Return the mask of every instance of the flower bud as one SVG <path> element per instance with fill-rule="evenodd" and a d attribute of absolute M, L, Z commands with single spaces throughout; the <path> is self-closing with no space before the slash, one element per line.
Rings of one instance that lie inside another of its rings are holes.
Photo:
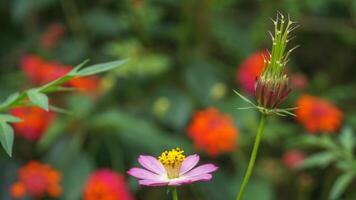
<path fill-rule="evenodd" d="M 268 78 L 266 79 L 262 77 L 258 78 L 255 84 L 255 96 L 259 106 L 260 106 L 267 109 L 274 109 L 278 107 L 286 98 L 291 91 L 291 89 L 287 75 L 285 75 L 280 78 Z"/>
<path fill-rule="evenodd" d="M 283 15 L 279 13 L 276 20 L 272 22 L 274 22 L 275 28 L 274 35 L 270 32 L 273 44 L 271 52 L 267 57 L 263 56 L 264 62 L 264 67 L 262 72 L 260 76 L 256 79 L 255 86 L 255 91 L 256 101 L 258 102 L 258 106 L 265 110 L 273 110 L 278 109 L 278 106 L 286 99 L 287 95 L 291 92 L 291 88 L 287 74 L 285 72 L 285 67 L 288 61 L 289 54 L 298 46 L 288 50 L 287 47 L 288 42 L 291 41 L 290 32 L 298 26 L 293 26 L 294 22 L 292 22 L 288 16 L 287 24 Z"/>

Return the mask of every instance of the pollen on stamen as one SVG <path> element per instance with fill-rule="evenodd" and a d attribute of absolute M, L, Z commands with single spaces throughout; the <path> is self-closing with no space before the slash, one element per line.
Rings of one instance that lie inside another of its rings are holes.
<path fill-rule="evenodd" d="M 158 160 L 162 163 L 166 170 L 168 179 L 171 179 L 179 177 L 179 171 L 182 163 L 185 159 L 184 151 L 177 147 L 177 148 L 167 151 L 167 150 L 162 153 L 158 158 Z"/>
<path fill-rule="evenodd" d="M 168 151 L 164 151 L 158 158 L 160 162 L 164 165 L 174 165 L 183 162 L 183 161 L 185 158 L 184 151 L 179 148 L 176 148 Z"/>

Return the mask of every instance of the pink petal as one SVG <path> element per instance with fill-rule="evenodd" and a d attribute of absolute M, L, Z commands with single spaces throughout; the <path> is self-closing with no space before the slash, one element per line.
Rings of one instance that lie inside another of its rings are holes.
<path fill-rule="evenodd" d="M 168 185 L 168 181 L 163 181 L 165 180 L 160 181 L 156 180 L 139 180 L 139 184 L 141 185 L 148 186 L 164 186 Z"/>
<path fill-rule="evenodd" d="M 185 159 L 182 163 L 179 174 L 180 176 L 184 174 L 190 170 L 194 167 L 195 167 L 197 163 L 198 163 L 200 158 L 199 157 L 198 155 L 194 154 L 195 155 L 191 155 L 186 158 Z"/>
<path fill-rule="evenodd" d="M 210 181 L 212 179 L 212 175 L 210 174 L 202 174 L 192 177 L 188 178 L 188 179 L 192 184 L 192 182 L 201 181 Z"/>
<path fill-rule="evenodd" d="M 183 179 L 185 180 L 175 180 L 169 181 L 168 185 L 171 186 L 179 186 L 186 182 L 188 180 Z"/>
<path fill-rule="evenodd" d="M 162 174 L 166 174 L 166 172 L 162 164 L 155 158 L 151 156 L 148 156 L 142 155 L 138 158 L 138 162 L 145 168 L 155 173 L 160 175 Z"/>
<path fill-rule="evenodd" d="M 128 174 L 139 179 L 158 180 L 161 180 L 162 178 L 162 177 L 147 170 L 140 168 L 132 168 L 128 171 L 127 172 Z"/>
<path fill-rule="evenodd" d="M 190 171 L 183 176 L 190 177 L 192 177 L 197 176 L 203 174 L 207 174 L 215 171 L 219 168 L 218 167 L 212 164 L 204 164 L 206 165 L 202 165 Z"/>
<path fill-rule="evenodd" d="M 202 174 L 192 177 L 186 177 L 177 179 L 170 181 L 168 185 L 171 186 L 178 186 L 184 184 L 188 184 L 199 181 L 210 181 L 212 179 L 212 175 L 210 174 Z"/>

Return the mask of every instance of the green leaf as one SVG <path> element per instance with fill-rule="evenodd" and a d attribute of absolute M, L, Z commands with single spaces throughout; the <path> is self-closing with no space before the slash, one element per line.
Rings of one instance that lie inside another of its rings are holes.
<path fill-rule="evenodd" d="M 50 110 L 61 114 L 72 115 L 74 114 L 69 110 L 62 108 L 51 105 L 50 106 Z"/>
<path fill-rule="evenodd" d="M 321 147 L 328 148 L 326 149 L 333 150 L 338 150 L 339 148 L 339 147 L 333 139 L 328 135 L 322 135 L 320 138 L 320 143 Z"/>
<path fill-rule="evenodd" d="M 89 62 L 89 59 L 87 59 L 81 63 L 73 68 L 69 73 L 68 75 L 75 75 L 83 66 Z"/>
<path fill-rule="evenodd" d="M 63 120 L 62 118 L 58 118 L 60 119 L 55 120 L 41 138 L 37 145 L 38 146 L 40 150 L 46 150 L 53 145 L 55 141 L 59 138 L 59 136 L 63 134 L 63 130 L 67 130 L 66 129 L 69 123 L 68 120 Z"/>
<path fill-rule="evenodd" d="M 276 112 L 281 113 L 288 114 L 286 115 L 297 116 L 293 113 L 288 111 L 289 110 L 283 109 L 276 109 Z"/>
<path fill-rule="evenodd" d="M 314 135 L 304 134 L 306 135 L 304 135 L 296 141 L 296 145 L 297 144 L 302 147 L 311 147 L 320 146 L 320 138 Z"/>
<path fill-rule="evenodd" d="M 354 179 L 355 175 L 354 173 L 346 173 L 342 175 L 338 177 L 338 178 L 335 182 L 331 190 L 330 195 L 330 199 L 339 199 L 348 186 L 352 181 Z"/>
<path fill-rule="evenodd" d="M 124 64 L 128 61 L 126 60 L 118 60 L 120 61 L 115 61 L 111 62 L 103 63 L 90 66 L 78 71 L 73 75 L 82 76 L 88 76 L 93 75 L 99 73 L 105 72 L 106 71 L 111 70 Z"/>
<path fill-rule="evenodd" d="M 10 105 L 15 101 L 16 101 L 16 99 L 21 95 L 18 93 L 14 93 L 10 95 L 9 95 L 6 100 L 2 103 L 0 104 L 0 108 L 9 106 Z"/>
<path fill-rule="evenodd" d="M 236 94 L 242 99 L 246 102 L 254 106 L 255 107 L 257 107 L 253 102 L 241 94 L 235 90 L 233 90 L 235 94 Z"/>
<path fill-rule="evenodd" d="M 336 159 L 336 155 L 332 152 L 321 152 L 323 153 L 318 153 L 311 156 L 306 159 L 298 168 L 304 169 L 308 168 L 319 167 L 324 167 L 330 164 Z"/>
<path fill-rule="evenodd" d="M 12 150 L 14 139 L 14 132 L 11 126 L 8 124 L 4 122 L 0 122 L 0 141 L 3 147 L 7 154 L 11 157 L 12 155 Z"/>
<path fill-rule="evenodd" d="M 339 137 L 340 142 L 343 147 L 349 152 L 352 152 L 355 145 L 354 137 L 353 132 L 351 128 L 352 127 L 345 127 L 342 131 L 342 132 Z"/>
<path fill-rule="evenodd" d="M 41 92 L 45 92 L 48 93 L 57 92 L 70 92 L 75 91 L 78 89 L 71 87 L 55 86 L 51 86 L 53 87 L 50 87 L 44 91 Z"/>
<path fill-rule="evenodd" d="M 21 119 L 9 114 L 0 114 L 0 123 L 1 121 L 4 122 L 13 122 L 11 123 L 16 122 L 14 123 L 18 122 L 20 122 L 23 120 Z"/>
<path fill-rule="evenodd" d="M 236 109 L 241 110 L 254 109 L 255 109 L 257 108 L 253 106 L 250 106 L 246 107 L 239 107 Z"/>
<path fill-rule="evenodd" d="M 139 147 L 148 150 L 148 149 L 155 153 L 159 153 L 164 149 L 179 147 L 183 148 L 187 152 L 189 152 L 190 147 L 188 143 L 180 137 L 178 137 L 175 135 L 170 135 L 166 133 L 161 130 L 156 126 L 148 121 L 124 112 L 116 111 L 108 111 L 101 114 L 97 114 L 93 120 L 90 124 L 90 129 L 113 128 L 117 130 L 112 132 L 117 134 L 121 139 L 129 143 L 134 144 L 131 146 Z"/>
<path fill-rule="evenodd" d="M 49 102 L 48 98 L 45 94 L 41 93 L 37 90 L 36 89 L 32 89 L 32 90 L 27 91 L 27 94 L 31 102 L 36 105 L 42 108 L 47 111 L 49 111 Z"/>
<path fill-rule="evenodd" d="M 83 190 L 83 186 L 84 186 L 89 176 L 91 171 L 94 169 L 94 165 L 90 158 L 86 155 L 81 153 L 76 158 L 71 161 L 72 165 L 64 170 L 64 175 L 62 185 L 63 183 L 63 187 L 64 193 L 61 199 L 66 200 L 75 200 L 80 199 Z"/>

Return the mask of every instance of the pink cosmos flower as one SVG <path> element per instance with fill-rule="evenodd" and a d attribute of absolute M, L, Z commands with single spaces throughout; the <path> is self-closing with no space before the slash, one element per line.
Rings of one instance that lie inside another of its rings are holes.
<path fill-rule="evenodd" d="M 213 178 L 211 173 L 216 171 L 218 167 L 212 164 L 206 164 L 196 167 L 195 167 L 199 161 L 199 156 L 195 154 L 185 157 L 184 152 L 180 148 L 176 148 L 169 151 L 165 151 L 157 158 L 150 156 L 142 155 L 138 158 L 138 162 L 145 168 L 131 168 L 127 173 L 130 175 L 139 179 L 139 184 L 146 186 L 179 186 L 184 184 L 188 184 L 199 181 L 209 181 Z"/>

